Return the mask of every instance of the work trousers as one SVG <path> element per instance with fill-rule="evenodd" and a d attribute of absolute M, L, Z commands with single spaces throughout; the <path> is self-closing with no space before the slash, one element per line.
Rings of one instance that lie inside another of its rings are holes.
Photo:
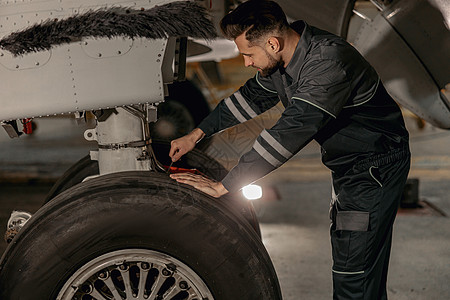
<path fill-rule="evenodd" d="M 330 212 L 332 222 L 330 230 L 333 262 L 332 272 L 333 280 L 333 299 L 350 299 L 354 300 L 387 299 L 386 284 L 391 246 L 393 225 L 410 166 L 410 150 L 406 147 L 401 149 L 395 149 L 385 154 L 377 155 L 365 160 L 361 161 L 343 174 L 333 173 L 333 194 Z"/>

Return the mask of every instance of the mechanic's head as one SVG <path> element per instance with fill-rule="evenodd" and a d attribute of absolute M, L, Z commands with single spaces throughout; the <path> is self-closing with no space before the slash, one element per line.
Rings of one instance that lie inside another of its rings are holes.
<path fill-rule="evenodd" d="M 222 19 L 220 25 L 224 36 L 229 39 L 234 40 L 239 36 L 244 33 L 247 40 L 252 44 L 258 43 L 264 36 L 271 35 L 279 35 L 284 31 L 288 29 L 289 25 L 287 21 L 286 16 L 282 9 L 276 2 L 267 0 L 250 0 L 241 4 Z"/>
<path fill-rule="evenodd" d="M 246 66 L 251 66 L 258 69 L 263 77 L 271 74 L 284 64 L 279 53 L 283 47 L 283 37 L 290 28 L 285 15 L 280 6 L 276 2 L 265 0 L 250 0 L 241 4 L 222 19 L 220 25 L 224 36 L 229 39 L 234 40 L 241 53 L 243 54 Z"/>

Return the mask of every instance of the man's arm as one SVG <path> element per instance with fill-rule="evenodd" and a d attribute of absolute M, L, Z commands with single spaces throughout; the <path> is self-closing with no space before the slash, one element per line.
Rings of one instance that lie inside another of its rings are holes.
<path fill-rule="evenodd" d="M 257 139 L 252 149 L 241 157 L 238 163 L 220 183 L 206 178 L 200 175 L 188 174 L 172 174 L 171 178 L 176 179 L 178 182 L 188 184 L 214 197 L 219 197 L 229 192 L 236 192 L 244 186 L 254 181 L 263 177 L 283 164 L 308 143 L 312 140 L 315 134 L 333 118 L 333 117 L 322 110 L 302 101 L 294 101 L 294 103 L 286 109 L 277 123 L 271 129 L 263 131 Z"/>

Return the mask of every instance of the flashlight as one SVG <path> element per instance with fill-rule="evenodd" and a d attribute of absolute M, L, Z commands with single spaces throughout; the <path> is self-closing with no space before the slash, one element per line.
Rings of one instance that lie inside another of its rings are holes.
<path fill-rule="evenodd" d="M 262 188 L 258 185 L 251 184 L 244 187 L 243 187 L 242 191 L 245 198 L 249 200 L 256 200 L 261 198 L 262 196 Z"/>

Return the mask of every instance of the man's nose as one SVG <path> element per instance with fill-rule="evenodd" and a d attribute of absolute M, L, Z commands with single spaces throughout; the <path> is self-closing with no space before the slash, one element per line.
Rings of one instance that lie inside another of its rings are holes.
<path fill-rule="evenodd" d="M 244 63 L 245 67 L 248 67 L 253 65 L 253 61 L 249 58 L 250 57 L 244 56 Z"/>

